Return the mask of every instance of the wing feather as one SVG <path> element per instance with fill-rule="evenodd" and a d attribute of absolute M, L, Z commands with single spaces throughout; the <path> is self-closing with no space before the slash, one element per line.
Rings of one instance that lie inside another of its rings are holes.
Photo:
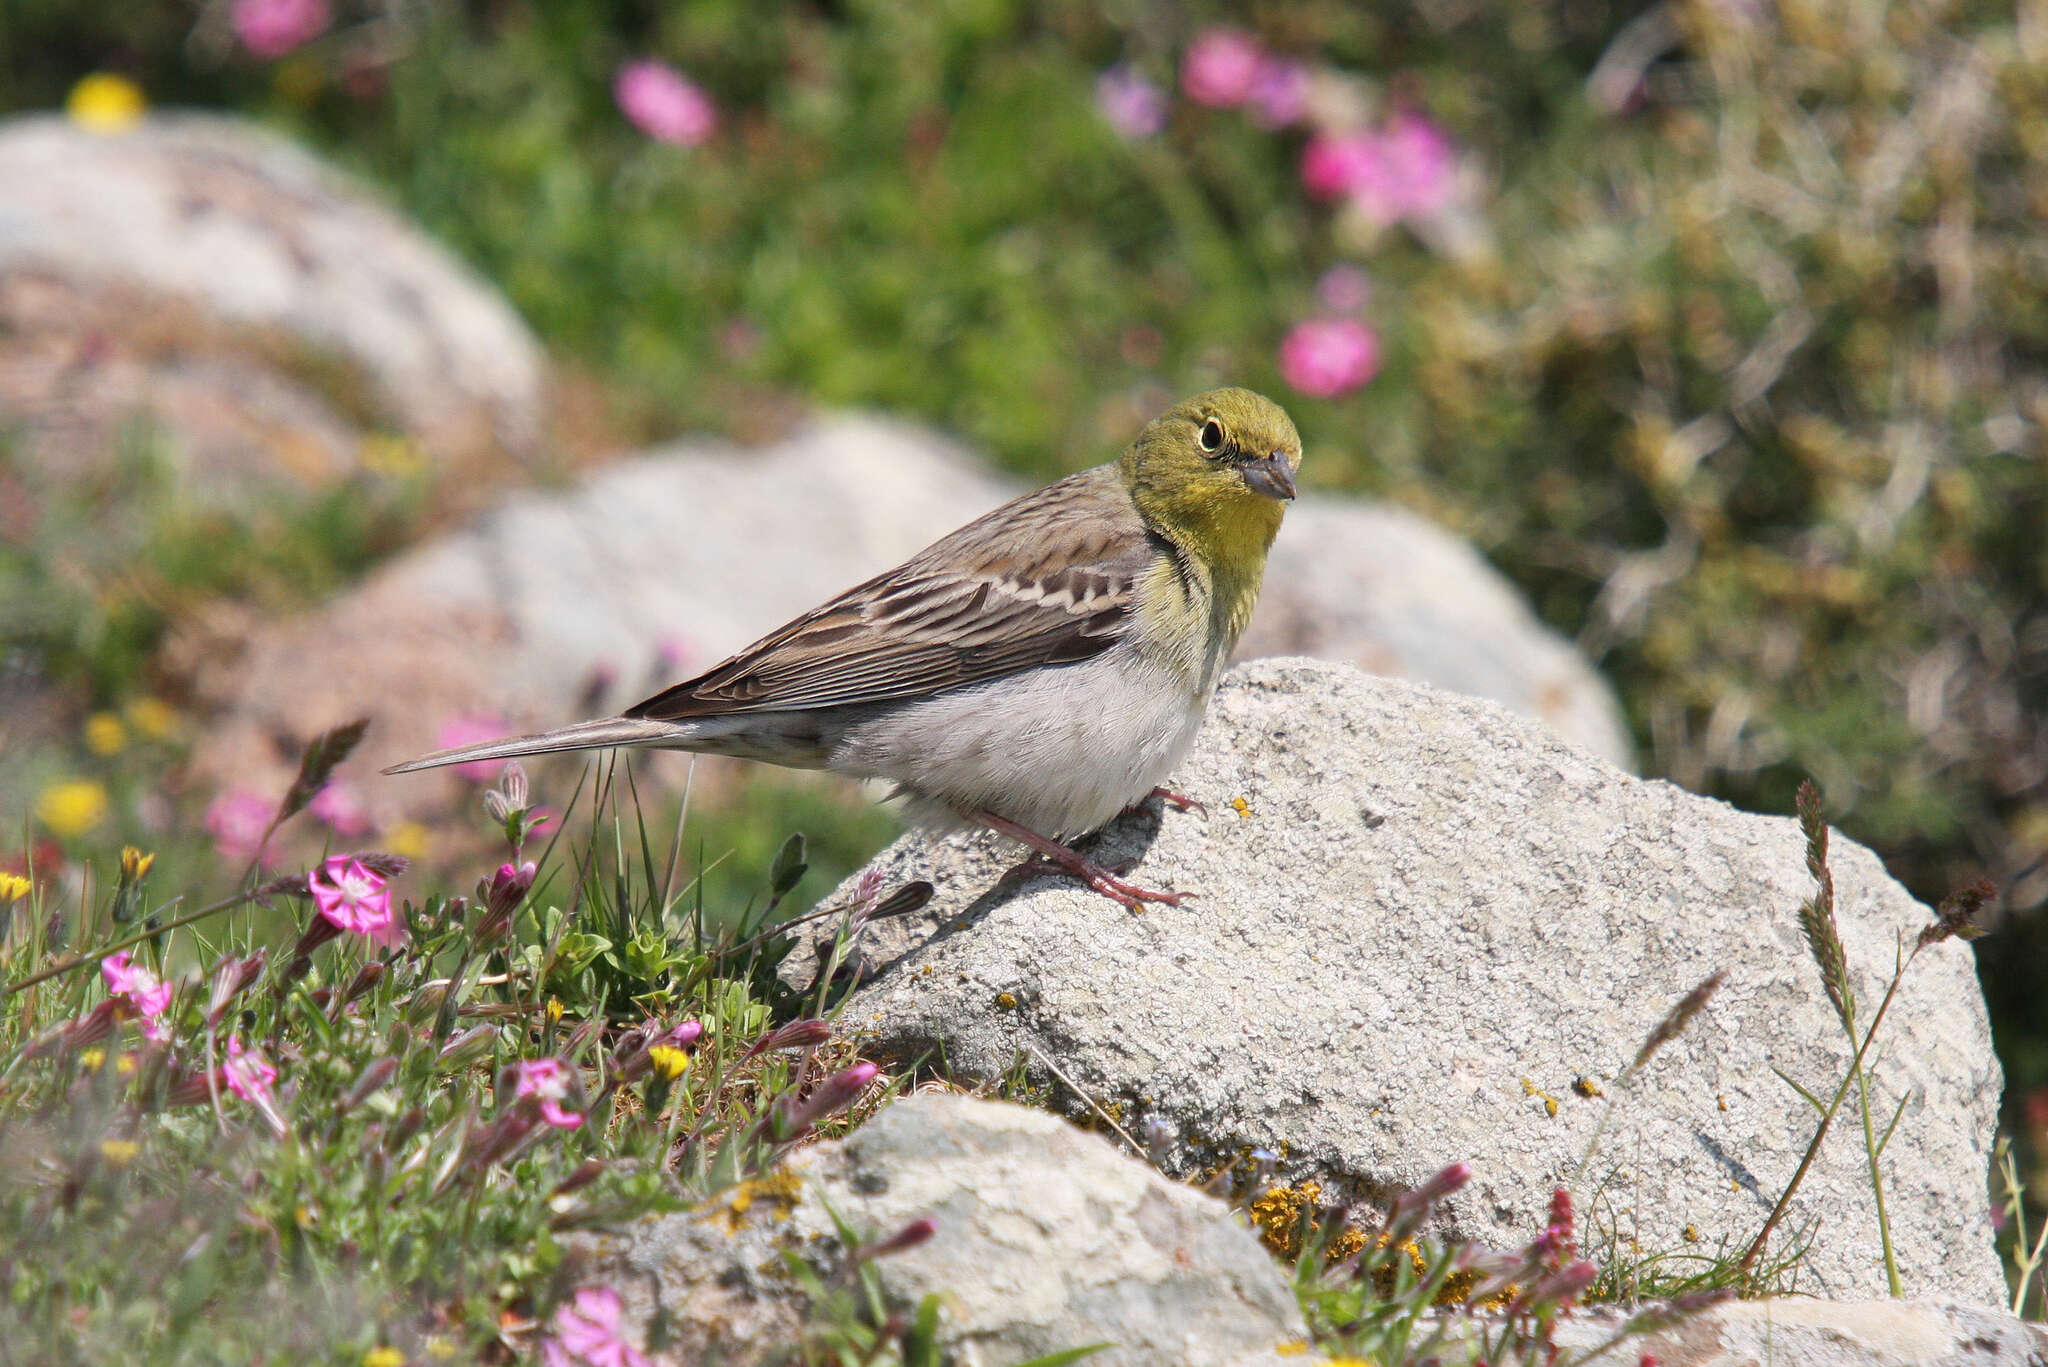
<path fill-rule="evenodd" d="M 624 716 L 670 721 L 733 713 L 839 707 L 922 697 L 1033 667 L 1083 661 L 1112 646 L 1127 624 L 1140 578 L 1155 561 L 1161 545 L 1140 519 L 1110 466 L 1073 476 L 975 520 L 905 563 L 823 604 L 704 673 L 629 708 Z"/>

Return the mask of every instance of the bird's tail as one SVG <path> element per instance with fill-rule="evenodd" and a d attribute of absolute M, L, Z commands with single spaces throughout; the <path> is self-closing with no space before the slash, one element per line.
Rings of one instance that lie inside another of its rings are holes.
<path fill-rule="evenodd" d="M 382 769 L 384 774 L 399 774 L 460 763 L 497 760 L 558 752 L 626 746 L 655 746 L 687 740 L 697 728 L 690 725 L 623 717 L 615 717 L 584 722 L 549 731 L 439 751 Z"/>

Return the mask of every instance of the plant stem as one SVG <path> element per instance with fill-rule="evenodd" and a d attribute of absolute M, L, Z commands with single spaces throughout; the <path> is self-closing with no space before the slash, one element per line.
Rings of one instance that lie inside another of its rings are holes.
<path fill-rule="evenodd" d="M 1870 1180 L 1877 1214 L 1889 1292 L 1894 1299 L 1903 1299 L 1905 1293 L 1897 1265 L 1886 1209 L 1875 1137 L 1871 1121 L 1868 1078 L 1860 1064 L 1853 1070 L 1859 1093 L 1859 1101 Z"/>
<path fill-rule="evenodd" d="M 0 993 L 0 1000 L 54 977 L 95 963 L 106 956 L 183 927 L 251 900 L 254 888 L 233 895 L 189 913 L 55 965 L 8 985 Z"/>
<path fill-rule="evenodd" d="M 1737 1264 L 1738 1271 L 1747 1271 L 1761 1254 L 1769 1237 L 1786 1212 L 1792 1199 L 1815 1158 L 1839 1107 L 1850 1087 L 1861 1074 L 1864 1058 L 1908 968 L 1918 952 L 1917 945 L 1914 953 L 1897 969 L 1853 1057 L 1850 1068 L 1823 1114 L 1822 1119 L 1798 1166 L 1757 1236 Z"/>

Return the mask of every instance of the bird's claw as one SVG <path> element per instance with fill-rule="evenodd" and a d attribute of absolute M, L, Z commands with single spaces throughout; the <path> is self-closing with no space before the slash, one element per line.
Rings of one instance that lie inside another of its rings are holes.
<path fill-rule="evenodd" d="M 1208 814 L 1206 805 L 1189 796 L 1161 787 L 1153 787 L 1151 794 L 1182 812 L 1194 811 L 1206 818 Z"/>

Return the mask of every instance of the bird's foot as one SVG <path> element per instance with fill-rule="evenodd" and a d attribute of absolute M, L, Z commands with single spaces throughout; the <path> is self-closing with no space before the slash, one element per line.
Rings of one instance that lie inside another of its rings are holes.
<path fill-rule="evenodd" d="M 1149 795 L 1157 797 L 1181 812 L 1194 811 L 1206 818 L 1209 812 L 1204 804 L 1189 796 L 1161 787 L 1154 787 Z"/>
<path fill-rule="evenodd" d="M 1002 881 L 1043 874 L 1064 874 L 1080 879 L 1092 890 L 1115 901 L 1134 912 L 1141 912 L 1147 902 L 1178 906 L 1194 895 L 1186 892 L 1164 892 L 1147 889 L 1126 880 L 1121 875 L 1128 867 L 1115 871 L 1029 829 L 987 812 L 972 813 L 975 820 L 1032 848 L 1037 854 L 1004 873 Z"/>

